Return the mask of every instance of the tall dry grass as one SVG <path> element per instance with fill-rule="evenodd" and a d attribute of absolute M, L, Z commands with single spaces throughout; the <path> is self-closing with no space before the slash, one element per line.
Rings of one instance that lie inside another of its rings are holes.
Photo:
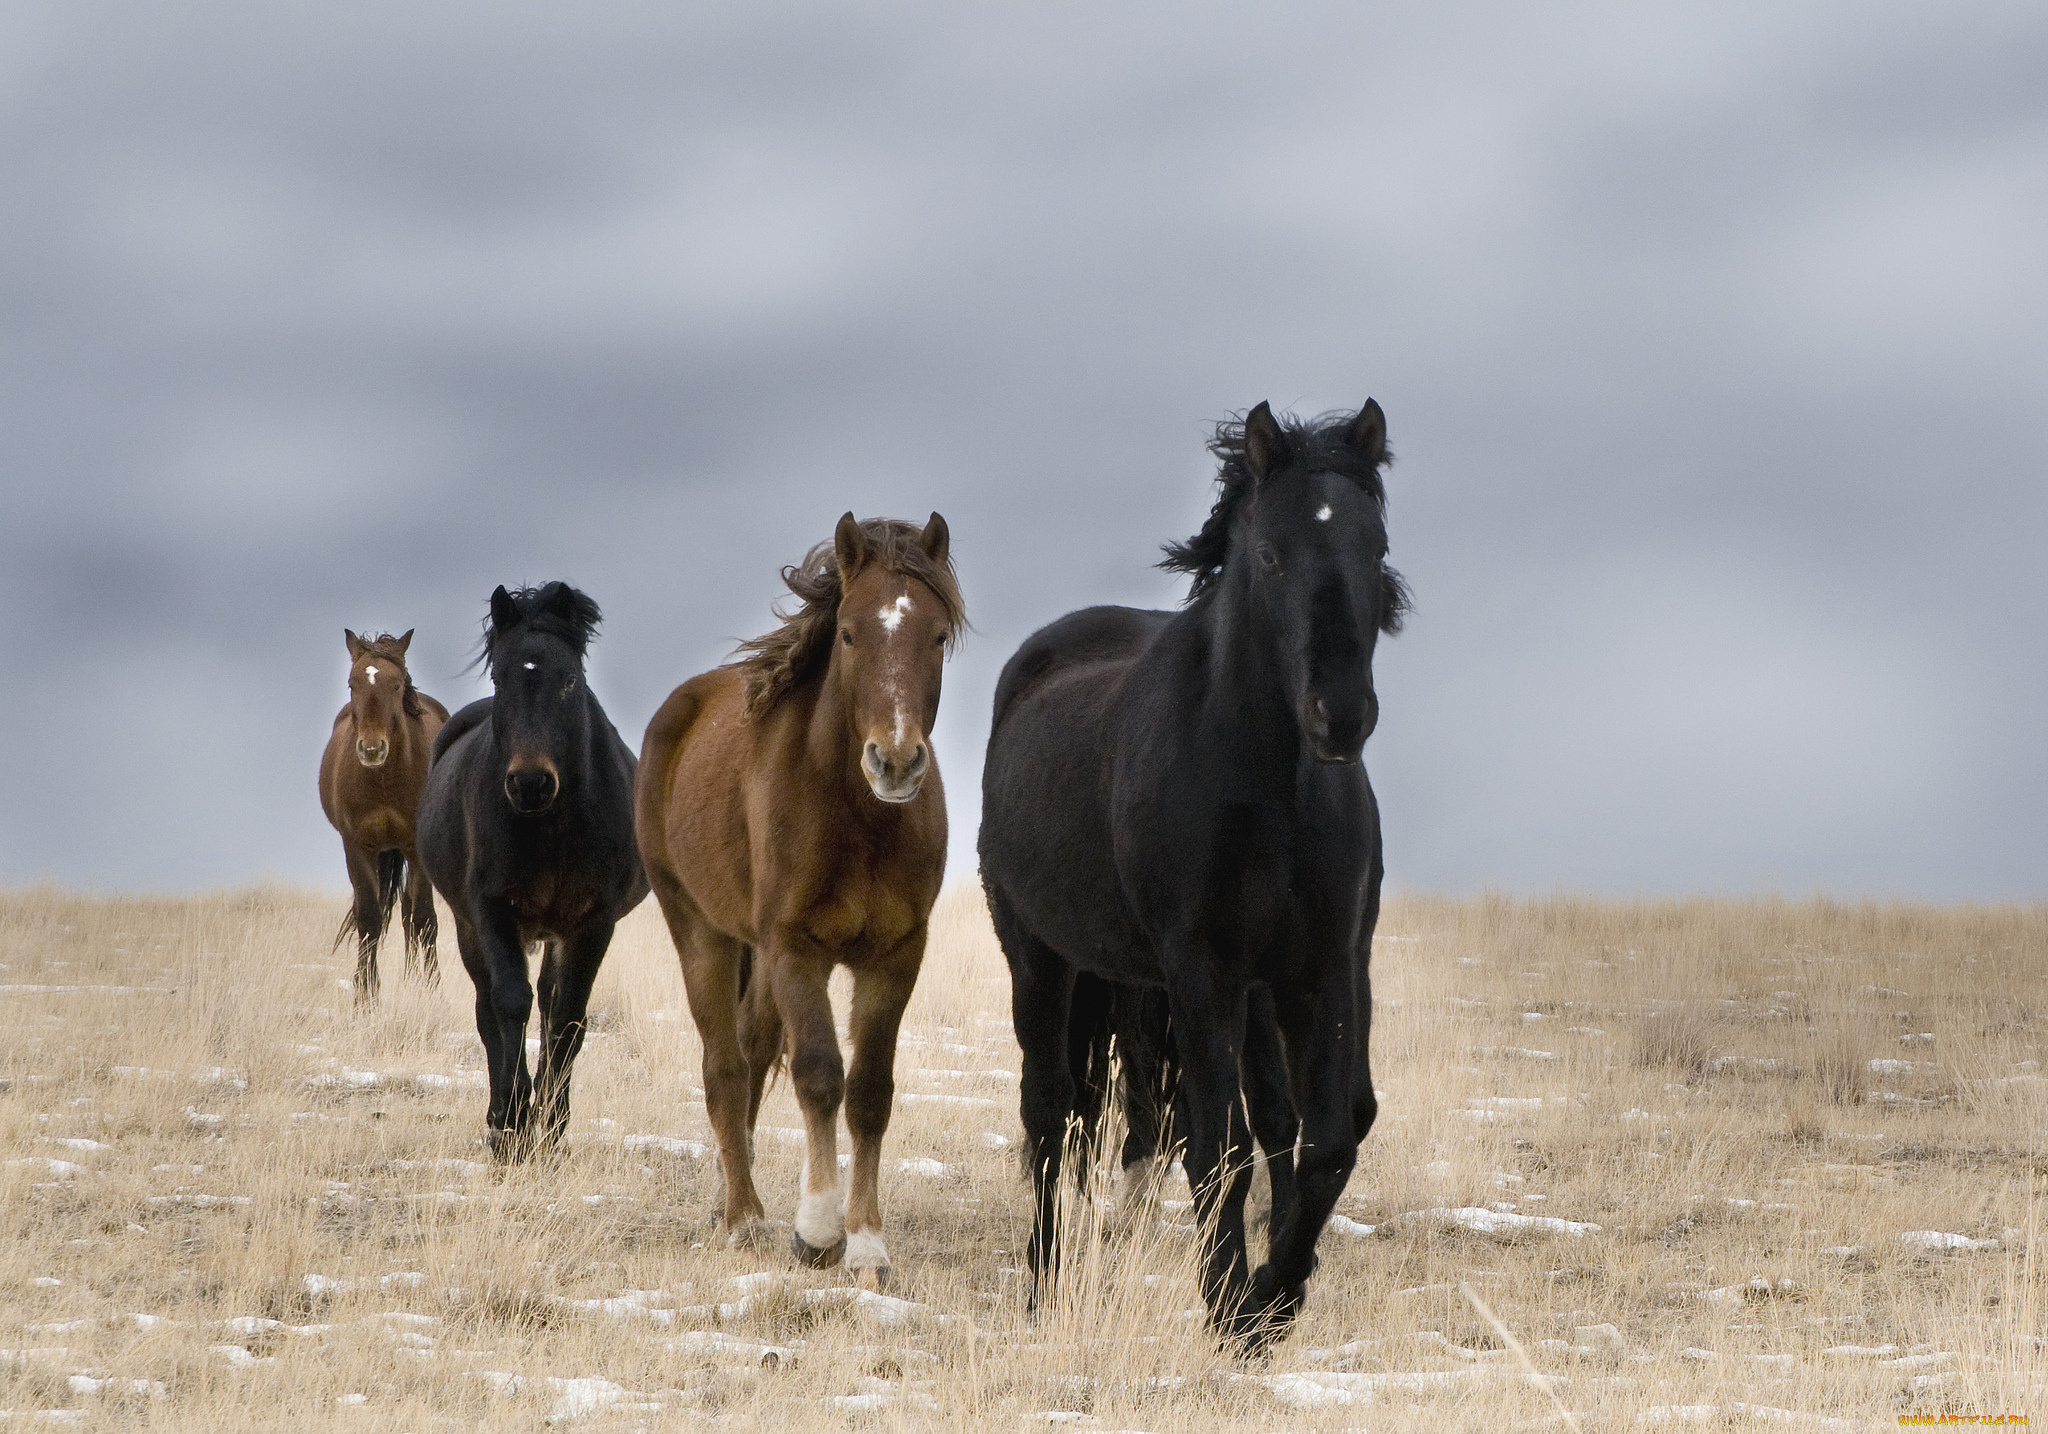
<path fill-rule="evenodd" d="M 467 982 L 455 961 L 436 991 L 388 972 L 377 1009 L 351 1009 L 348 956 L 330 951 L 339 896 L 269 888 L 189 899 L 90 900 L 43 888 L 0 895 L 0 1163 L 0 1412 L 101 1428 L 415 1430 L 486 1427 L 963 1427 L 1188 1430 L 1561 1428 L 1618 1429 L 1677 1423 L 1894 1429 L 1900 1415 L 2029 1413 L 2042 1395 L 2043 990 L 2048 910 L 1790 902 L 1391 899 L 1375 957 L 1374 1071 L 1384 1111 L 1329 1233 L 1301 1326 L 1262 1366 L 1222 1358 L 1202 1330 L 1184 1185 L 1168 1186 L 1164 1222 L 1119 1241 L 1095 1196 L 1074 1195 L 1065 1286 L 1035 1322 L 1025 1316 L 1019 1267 L 1027 1228 L 1006 975 L 974 892 L 948 892 L 904 1037 L 883 1193 L 897 1299 L 860 1298 L 837 1273 L 796 1272 L 782 1250 L 728 1251 L 711 1221 L 716 1188 L 691 1027 L 672 953 L 651 907 L 625 922 L 593 997 L 593 1032 L 575 1076 L 571 1146 L 560 1159 L 501 1169 L 481 1152 L 482 1067 Z M 770 1095 L 756 1158 L 772 1215 L 794 1205 L 801 1126 L 785 1083 Z M 1468 1284 L 1535 1365 L 1535 1380 L 1460 1287 Z"/>

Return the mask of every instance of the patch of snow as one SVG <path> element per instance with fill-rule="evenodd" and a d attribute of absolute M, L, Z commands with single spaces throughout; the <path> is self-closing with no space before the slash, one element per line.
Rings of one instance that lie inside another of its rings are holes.
<path fill-rule="evenodd" d="M 1427 1224 L 1439 1227 L 1453 1227 L 1491 1236 L 1511 1236 L 1529 1234 L 1562 1234 L 1577 1237 L 1600 1232 L 1602 1227 L 1597 1224 L 1544 1216 L 1531 1216 L 1491 1210 L 1481 1207 L 1460 1207 L 1410 1211 L 1398 1217 L 1402 1222 Z"/>
<path fill-rule="evenodd" d="M 1362 1238 L 1373 1235 L 1379 1227 L 1354 1220 L 1340 1214 L 1333 1213 L 1328 1220 L 1326 1228 L 1339 1234 Z"/>
<path fill-rule="evenodd" d="M 938 1104 L 975 1108 L 993 1108 L 997 1103 L 994 1099 L 943 1094 L 907 1093 L 897 1096 L 898 1100 L 905 1105 Z"/>
<path fill-rule="evenodd" d="M 46 1157 L 27 1157 L 5 1161 L 6 1168 L 31 1169 L 45 1172 L 58 1179 L 70 1179 L 85 1173 L 85 1167 L 72 1162 Z"/>
<path fill-rule="evenodd" d="M 2001 1248 L 1998 1239 L 1974 1239 L 1965 1235 L 1928 1229 L 1900 1233 L 1898 1238 L 1901 1244 L 1909 1248 L 1930 1251 L 1982 1252 Z"/>
<path fill-rule="evenodd" d="M 222 1358 L 226 1363 L 235 1368 L 248 1368 L 260 1364 L 274 1363 L 274 1357 L 258 1357 L 242 1346 L 230 1344 L 208 1346 L 208 1352 Z"/>

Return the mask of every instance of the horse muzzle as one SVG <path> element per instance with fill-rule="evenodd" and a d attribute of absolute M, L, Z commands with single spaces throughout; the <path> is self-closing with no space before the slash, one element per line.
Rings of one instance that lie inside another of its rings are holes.
<path fill-rule="evenodd" d="M 379 768 L 385 763 L 389 755 L 389 739 L 379 739 L 373 743 L 358 739 L 355 747 L 357 759 L 364 768 Z"/>
<path fill-rule="evenodd" d="M 559 793 L 559 779 L 550 767 L 512 769 L 507 773 L 504 784 L 507 797 L 514 810 L 524 815 L 537 815 L 551 809 Z"/>
<path fill-rule="evenodd" d="M 1301 717 L 1301 725 L 1308 748 L 1318 762 L 1329 765 L 1354 765 L 1360 762 L 1364 744 L 1376 725 L 1377 701 L 1369 697 L 1358 712 L 1334 711 L 1324 698 L 1314 697 L 1307 702 Z"/>
<path fill-rule="evenodd" d="M 909 803 L 918 795 L 923 778 L 930 769 L 929 750 L 926 743 L 918 741 L 907 756 L 885 752 L 879 744 L 869 740 L 863 751 L 862 770 L 872 792 L 879 800 L 893 804 Z"/>

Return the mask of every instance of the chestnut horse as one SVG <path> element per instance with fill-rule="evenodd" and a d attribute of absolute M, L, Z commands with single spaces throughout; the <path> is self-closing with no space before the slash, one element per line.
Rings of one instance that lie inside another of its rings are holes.
<path fill-rule="evenodd" d="M 939 706 L 943 659 L 965 621 L 962 600 L 949 560 L 947 524 L 935 512 L 923 528 L 891 519 L 857 521 L 847 512 L 833 536 L 782 576 L 802 605 L 773 634 L 743 644 L 740 658 L 678 686 L 648 725 L 635 800 L 638 841 L 651 885 L 670 928 L 703 1047 L 703 1084 L 725 1178 L 724 1218 L 731 1244 L 751 1243 L 765 1214 L 751 1172 L 752 1133 L 769 1069 L 785 1056 L 806 1126 L 807 1149 L 792 1242 L 797 1259 L 818 1267 L 844 1260 L 865 1286 L 882 1286 L 890 1275 L 877 1191 L 880 1144 L 890 1119 L 897 1029 L 922 964 L 929 912 L 939 890 L 948 841 L 943 791 L 928 736 Z M 843 1065 L 827 985 L 837 964 L 852 969 L 851 1066 Z M 853 1147 L 850 1182 L 841 1201 L 835 1126 L 843 1098 Z"/>
<path fill-rule="evenodd" d="M 343 629 L 350 660 L 350 701 L 337 716 L 320 767 L 320 798 L 325 815 L 342 837 L 354 899 L 334 942 L 337 947 L 353 930 L 359 948 L 354 990 L 359 1004 L 378 994 L 377 952 L 394 905 L 400 902 L 408 970 L 422 962 L 428 982 L 438 981 L 437 924 L 431 887 L 415 858 L 415 822 L 435 737 L 449 717 L 443 705 L 414 687 L 404 661 L 413 632 L 364 638 Z"/>

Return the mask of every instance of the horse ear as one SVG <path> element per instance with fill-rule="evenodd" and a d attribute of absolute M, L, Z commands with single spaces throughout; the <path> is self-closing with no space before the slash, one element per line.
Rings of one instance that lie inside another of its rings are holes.
<path fill-rule="evenodd" d="M 517 625 L 520 617 L 518 608 L 507 589 L 501 584 L 492 592 L 489 608 L 491 621 L 494 629 L 507 630 Z"/>
<path fill-rule="evenodd" d="M 1386 425 L 1383 411 L 1374 399 L 1368 398 L 1353 421 L 1347 427 L 1344 434 L 1345 442 L 1375 469 L 1386 462 Z"/>
<path fill-rule="evenodd" d="M 576 606 L 573 591 L 566 582 L 556 580 L 548 583 L 541 591 L 539 605 L 542 610 L 566 621 L 574 621 Z"/>
<path fill-rule="evenodd" d="M 416 629 L 409 629 L 396 640 L 396 646 L 400 655 L 405 655 L 409 648 L 410 642 Z"/>
<path fill-rule="evenodd" d="M 1261 401 L 1247 416 L 1244 423 L 1246 465 L 1255 485 L 1263 481 L 1274 469 L 1286 462 L 1287 446 L 1285 436 L 1273 417 L 1267 401 Z"/>
<path fill-rule="evenodd" d="M 841 518 L 836 526 L 834 538 L 835 556 L 842 583 L 864 564 L 868 556 L 866 535 L 852 513 L 848 511 Z"/>
<path fill-rule="evenodd" d="M 936 566 L 943 567 L 947 561 L 950 540 L 948 525 L 942 516 L 934 510 L 919 537 L 919 545 Z"/>
<path fill-rule="evenodd" d="M 353 631 L 345 628 L 344 633 L 346 646 L 352 662 L 360 660 L 367 647 Z"/>

